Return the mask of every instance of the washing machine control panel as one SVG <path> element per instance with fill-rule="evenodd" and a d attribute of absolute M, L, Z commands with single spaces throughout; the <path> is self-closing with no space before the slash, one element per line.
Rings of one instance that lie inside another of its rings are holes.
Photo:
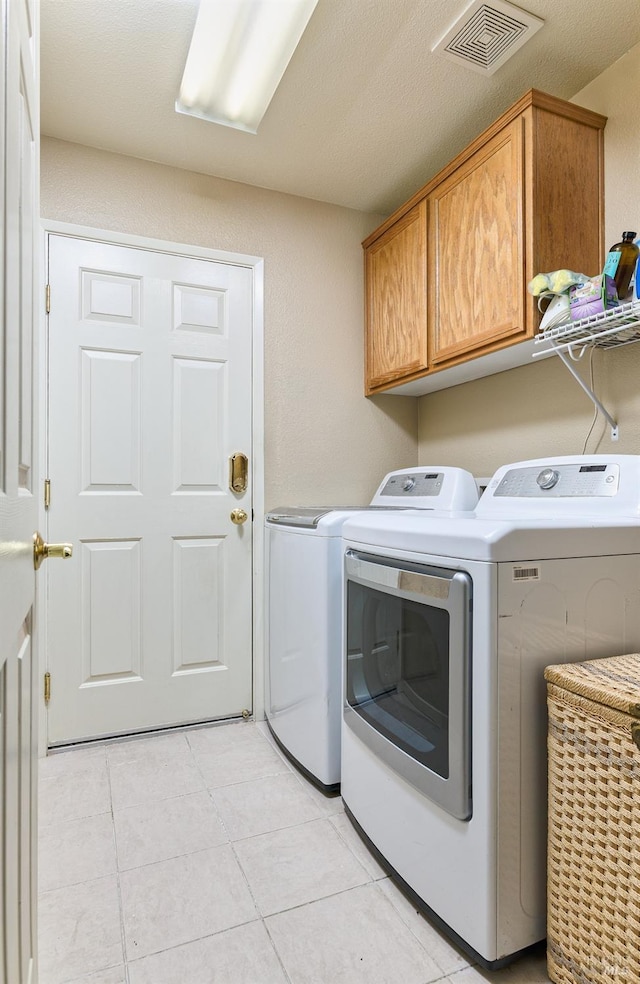
<path fill-rule="evenodd" d="M 378 494 L 383 496 L 432 497 L 438 496 L 441 491 L 444 477 L 442 472 L 431 472 L 415 471 L 402 474 L 392 474 Z"/>
<path fill-rule="evenodd" d="M 419 465 L 414 467 L 395 470 L 387 474 L 381 482 L 372 499 L 371 506 L 376 508 L 389 509 L 444 511 L 471 511 L 477 506 L 479 494 L 478 484 L 472 473 L 458 467 L 445 465 Z"/>
<path fill-rule="evenodd" d="M 518 498 L 551 497 L 565 498 L 572 497 L 609 497 L 617 494 L 620 476 L 620 466 L 614 463 L 600 463 L 596 460 L 592 462 L 557 464 L 547 467 L 519 467 L 508 470 L 492 493 L 496 497 L 514 497 Z"/>
<path fill-rule="evenodd" d="M 549 489 L 555 486 L 560 478 L 559 473 L 554 469 L 548 468 L 542 470 L 538 475 L 536 480 L 541 489 Z"/>

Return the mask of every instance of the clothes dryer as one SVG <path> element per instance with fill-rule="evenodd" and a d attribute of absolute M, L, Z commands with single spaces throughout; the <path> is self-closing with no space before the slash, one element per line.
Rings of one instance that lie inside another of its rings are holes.
<path fill-rule="evenodd" d="M 358 514 L 344 523 L 346 623 L 342 755 L 342 794 L 348 815 L 413 901 L 478 962 L 493 970 L 545 936 L 546 754 L 546 696 L 543 671 L 547 664 L 640 651 L 640 457 L 600 455 L 541 459 L 508 465 L 497 471 L 471 516 L 440 519 L 425 513 Z"/>
<path fill-rule="evenodd" d="M 266 717 L 273 736 L 294 764 L 324 792 L 338 792 L 340 780 L 340 769 L 343 561 L 341 531 L 346 519 L 363 512 L 459 510 L 472 510 L 478 501 L 478 486 L 473 476 L 463 469 L 440 466 L 425 466 L 410 470 L 397 470 L 385 476 L 368 507 L 281 507 L 266 516 L 267 604 Z"/>

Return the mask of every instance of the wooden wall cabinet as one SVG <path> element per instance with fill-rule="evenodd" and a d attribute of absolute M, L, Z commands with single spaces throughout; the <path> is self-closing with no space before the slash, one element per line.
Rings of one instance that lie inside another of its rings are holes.
<path fill-rule="evenodd" d="M 393 215 L 364 242 L 366 290 L 366 395 L 424 378 L 426 391 L 448 385 L 444 376 L 433 385 L 432 375 L 533 338 L 540 320 L 535 301 L 526 291 L 527 282 L 537 273 L 566 268 L 592 275 L 600 271 L 603 253 L 603 131 L 607 118 L 532 89 Z M 496 360 L 483 359 L 483 375 L 495 371 Z"/>
<path fill-rule="evenodd" d="M 405 213 L 372 244 L 365 254 L 365 272 L 366 290 L 365 305 L 367 324 L 381 328 L 367 332 L 367 360 L 368 384 L 373 391 L 427 370 L 427 338 L 425 328 L 427 317 L 427 207 L 426 200 L 422 200 Z"/>

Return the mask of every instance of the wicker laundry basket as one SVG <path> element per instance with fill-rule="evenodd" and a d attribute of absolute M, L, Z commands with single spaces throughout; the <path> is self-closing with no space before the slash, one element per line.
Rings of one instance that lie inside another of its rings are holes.
<path fill-rule="evenodd" d="M 549 717 L 548 750 L 549 758 L 547 952 L 549 977 L 558 984 L 640 984 L 640 654 L 634 654 L 547 667 L 546 672 Z"/>

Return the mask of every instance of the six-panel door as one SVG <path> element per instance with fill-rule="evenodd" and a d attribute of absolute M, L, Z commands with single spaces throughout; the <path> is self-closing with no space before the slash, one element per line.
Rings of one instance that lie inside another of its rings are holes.
<path fill-rule="evenodd" d="M 34 634 L 36 630 L 35 579 L 32 538 L 37 524 L 38 455 L 37 450 L 35 381 L 36 373 L 34 272 L 37 268 L 36 224 L 38 217 L 38 141 L 39 137 L 37 41 L 38 5 L 31 0 L 11 0 L 1 6 L 0 43 L 3 56 L 0 77 L 0 183 L 2 187 L 3 220 L 0 224 L 0 471 L 0 787 L 2 794 L 0 817 L 0 984 L 28 984 L 37 980 L 36 888 L 37 837 L 37 736 L 39 684 Z"/>
<path fill-rule="evenodd" d="M 251 445 L 251 376 L 252 270 L 247 267 L 55 235 L 50 237 L 49 400 L 51 499 L 48 536 L 74 540 L 75 558 L 49 586 L 48 646 L 52 689 L 49 711 L 49 743 L 233 716 L 251 708 L 252 601 L 251 468 L 247 490 L 236 494 L 229 489 L 229 457 L 236 452 L 248 453 Z M 250 516 L 245 525 L 234 525 L 229 514 L 239 506 Z"/>

